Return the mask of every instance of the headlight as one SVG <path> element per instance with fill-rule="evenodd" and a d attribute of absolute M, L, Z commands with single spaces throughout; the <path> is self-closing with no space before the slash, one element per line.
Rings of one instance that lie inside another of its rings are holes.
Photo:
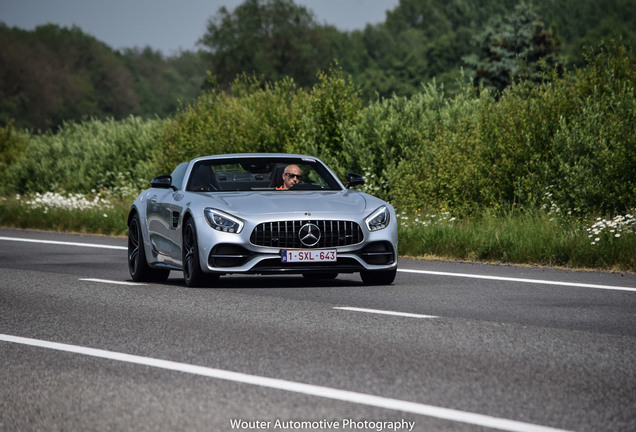
<path fill-rule="evenodd" d="M 387 227 L 389 223 L 390 219 L 390 214 L 389 210 L 386 206 L 382 206 L 370 215 L 365 221 L 369 230 L 371 231 L 375 231 L 383 229 Z"/>
<path fill-rule="evenodd" d="M 244 225 L 243 221 L 230 215 L 211 208 L 206 208 L 204 211 L 205 216 L 208 223 L 212 228 L 218 231 L 226 232 L 231 233 L 239 233 L 242 229 Z"/>

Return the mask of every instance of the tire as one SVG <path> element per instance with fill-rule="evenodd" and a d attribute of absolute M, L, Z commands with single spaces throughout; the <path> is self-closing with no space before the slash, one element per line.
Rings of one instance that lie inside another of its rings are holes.
<path fill-rule="evenodd" d="M 182 255 L 183 273 L 185 282 L 188 287 L 199 287 L 204 285 L 211 286 L 218 280 L 218 275 L 209 275 L 203 272 L 200 265 L 198 243 L 195 224 L 193 219 L 189 218 L 185 224 L 183 231 L 183 240 Z"/>
<path fill-rule="evenodd" d="M 397 267 L 396 269 L 385 271 L 364 271 L 360 273 L 362 280 L 365 285 L 391 285 L 394 281 L 397 271 Z"/>
<path fill-rule="evenodd" d="M 128 262 L 129 272 L 134 282 L 162 282 L 167 280 L 170 270 L 164 269 L 155 269 L 149 266 L 146 259 L 145 251 L 139 216 L 135 213 L 129 224 L 128 235 Z"/>

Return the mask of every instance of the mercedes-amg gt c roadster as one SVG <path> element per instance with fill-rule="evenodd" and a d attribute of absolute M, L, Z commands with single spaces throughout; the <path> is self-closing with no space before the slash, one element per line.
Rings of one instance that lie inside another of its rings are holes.
<path fill-rule="evenodd" d="M 141 192 L 133 204 L 128 217 L 128 265 L 133 281 L 166 281 L 171 270 L 182 271 L 187 286 L 213 286 L 220 276 L 226 274 L 302 274 L 305 278 L 332 279 L 343 273 L 359 272 L 364 284 L 385 285 L 393 283 L 397 269 L 397 221 L 393 207 L 380 199 L 352 189 L 364 183 L 364 177 L 347 173 L 345 186 L 324 163 L 313 156 L 263 153 L 259 154 L 232 154 L 201 157 L 178 165 L 171 175 L 161 175 L 151 180 L 151 188 Z"/>

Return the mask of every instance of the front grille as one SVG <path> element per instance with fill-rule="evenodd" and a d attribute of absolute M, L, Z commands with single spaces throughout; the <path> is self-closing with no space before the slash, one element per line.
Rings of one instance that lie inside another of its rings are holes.
<path fill-rule="evenodd" d="M 314 224 L 319 228 L 321 233 L 319 241 L 311 248 L 329 248 L 352 245 L 362 242 L 364 238 L 361 228 L 357 223 L 349 221 L 317 220 L 304 220 L 298 221 L 268 222 L 259 224 L 253 231 L 250 238 L 251 243 L 258 246 L 263 246 L 281 248 L 307 248 L 308 246 L 302 244 L 299 237 L 299 231 L 304 224 Z"/>

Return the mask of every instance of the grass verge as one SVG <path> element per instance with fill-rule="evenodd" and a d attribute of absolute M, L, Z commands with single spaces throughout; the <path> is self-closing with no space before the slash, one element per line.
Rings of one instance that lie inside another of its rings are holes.
<path fill-rule="evenodd" d="M 480 215 L 462 220 L 454 219 L 445 214 L 416 215 L 412 218 L 401 214 L 399 232 L 400 255 L 419 256 L 433 255 L 439 258 L 525 264 L 626 271 L 636 271 L 636 221 L 631 214 L 608 220 L 600 218 L 589 221 L 578 221 L 550 214 L 544 211 L 526 212 L 494 212 L 485 209 Z"/>
<path fill-rule="evenodd" d="M 132 200 L 124 198 L 112 198 L 105 200 L 98 196 L 88 197 L 77 195 L 67 195 L 51 194 L 51 196 L 36 196 L 28 198 L 19 196 L 0 198 L 0 226 L 25 229 L 38 229 L 62 232 L 69 232 L 91 234 L 99 234 L 117 236 L 125 235 L 127 231 L 126 219 Z"/>

